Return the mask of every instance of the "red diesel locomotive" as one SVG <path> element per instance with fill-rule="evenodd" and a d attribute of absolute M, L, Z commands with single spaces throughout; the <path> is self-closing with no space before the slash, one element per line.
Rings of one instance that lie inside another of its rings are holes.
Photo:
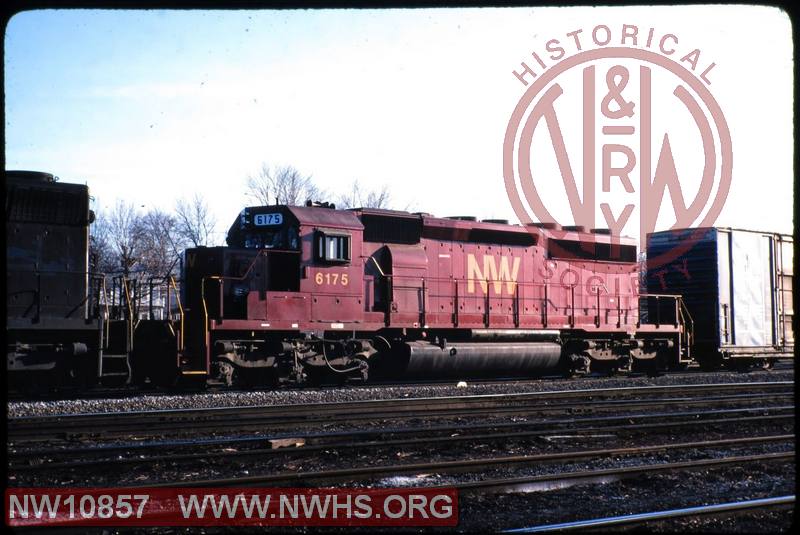
<path fill-rule="evenodd" d="M 368 377 L 526 375 L 557 372 L 567 373 L 679 367 L 690 361 L 691 321 L 679 295 L 641 295 L 635 242 L 599 231 L 565 226 L 555 239 L 543 227 L 511 225 L 501 220 L 478 221 L 466 217 L 446 218 L 379 209 L 336 210 L 332 205 L 316 203 L 307 207 L 265 206 L 245 208 L 228 231 L 227 247 L 192 248 L 185 252 L 180 319 L 167 321 L 140 320 L 135 336 L 133 361 L 136 375 L 162 384 L 193 376 L 202 380 L 217 376 L 229 384 L 266 384 L 282 381 L 362 380 Z"/>

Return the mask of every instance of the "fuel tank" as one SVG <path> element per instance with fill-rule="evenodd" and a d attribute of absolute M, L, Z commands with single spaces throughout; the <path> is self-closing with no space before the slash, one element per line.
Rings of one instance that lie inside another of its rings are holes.
<path fill-rule="evenodd" d="M 553 342 L 508 342 L 502 343 L 458 342 L 442 346 L 423 341 L 405 342 L 395 354 L 397 368 L 403 370 L 403 375 L 411 377 L 481 377 L 534 375 L 554 370 L 558 367 L 561 357 L 562 349 L 560 344 Z"/>

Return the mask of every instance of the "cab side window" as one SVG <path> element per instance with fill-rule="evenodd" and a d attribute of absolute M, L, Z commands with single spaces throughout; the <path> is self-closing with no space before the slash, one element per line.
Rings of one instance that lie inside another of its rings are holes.
<path fill-rule="evenodd" d="M 345 263 L 349 262 L 351 257 L 350 250 L 350 234 L 329 233 L 320 231 L 316 234 L 315 255 L 318 261 L 329 263 Z"/>

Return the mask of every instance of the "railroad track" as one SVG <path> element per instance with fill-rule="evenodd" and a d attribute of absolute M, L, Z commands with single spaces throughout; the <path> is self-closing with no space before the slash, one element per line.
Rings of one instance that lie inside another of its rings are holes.
<path fill-rule="evenodd" d="M 533 422 L 509 422 L 492 424 L 450 425 L 431 427 L 414 427 L 320 433 L 295 433 L 291 435 L 277 435 L 179 440 L 158 440 L 141 443 L 114 444 L 92 447 L 13 448 L 8 452 L 10 472 L 24 471 L 83 470 L 93 468 L 107 469 L 117 466 L 216 460 L 228 461 L 250 457 L 263 458 L 279 456 L 309 456 L 332 450 L 338 451 L 396 448 L 432 449 L 466 443 L 473 444 L 509 443 L 548 439 L 550 435 L 567 432 L 574 439 L 586 438 L 598 433 L 625 436 L 702 428 L 726 430 L 754 424 L 784 425 L 793 421 L 795 416 L 793 404 L 766 408 L 749 408 L 646 414 L 540 420 Z M 293 447 L 273 447 L 276 443 Z"/>
<path fill-rule="evenodd" d="M 546 463 L 565 463 L 591 459 L 628 457 L 659 453 L 720 448 L 730 448 L 777 443 L 787 444 L 794 441 L 794 434 L 782 434 L 687 442 L 613 448 L 607 448 L 528 455 L 501 456 L 485 458 L 370 466 L 314 471 L 297 471 L 207 479 L 154 482 L 147 482 L 130 487 L 234 487 L 257 486 L 322 486 L 336 483 L 380 485 L 380 479 L 401 475 L 412 476 L 424 474 L 478 473 L 498 469 L 524 466 L 537 468 Z M 743 463 L 776 461 L 793 462 L 795 454 L 793 450 L 751 455 L 728 456 L 675 463 L 652 463 L 601 470 L 571 472 L 567 471 L 529 476 L 491 479 L 435 486 L 435 488 L 456 488 L 463 490 L 509 489 L 525 484 L 570 480 L 578 481 L 594 478 L 626 475 L 631 476 L 665 470 L 703 468 Z"/>
<path fill-rule="evenodd" d="M 655 522 L 679 518 L 710 515 L 715 515 L 780 507 L 793 506 L 795 502 L 795 495 L 786 495 L 765 498 L 683 508 L 592 519 L 505 530 L 501 533 L 519 534 L 561 531 L 585 530 L 596 528 L 607 528 Z"/>
<path fill-rule="evenodd" d="M 221 384 L 211 383 L 205 389 L 189 388 L 166 390 L 162 388 L 149 386 L 95 387 L 88 390 L 59 392 L 37 395 L 32 395 L 13 392 L 9 393 L 9 402 L 29 402 L 63 400 L 96 399 L 123 399 L 141 396 L 173 396 L 187 394 L 205 393 L 209 394 L 269 391 L 316 390 L 320 391 L 350 389 L 388 388 L 422 386 L 453 386 L 457 379 L 447 379 L 429 379 L 383 380 L 363 384 L 333 385 L 326 385 L 315 387 L 301 387 L 293 384 L 281 385 L 275 388 L 251 388 L 247 389 L 227 387 Z M 537 385 L 549 380 L 563 379 L 562 375 L 544 375 L 533 377 L 506 377 L 487 379 L 469 379 L 467 384 L 485 386 L 506 386 L 511 380 L 516 386 Z M 694 365 L 686 370 L 662 372 L 659 376 L 688 376 L 697 377 L 717 375 L 722 371 L 705 371 Z M 792 360 L 779 361 L 771 371 L 755 368 L 746 373 L 763 374 L 767 376 L 771 373 L 793 370 Z M 607 376 L 599 374 L 592 374 L 574 379 L 578 380 L 603 378 Z M 648 376 L 644 373 L 636 372 L 625 375 L 632 378 Z"/>
<path fill-rule="evenodd" d="M 443 397 L 408 398 L 296 405 L 245 406 L 192 409 L 179 409 L 117 413 L 71 414 L 8 419 L 8 442 L 41 441 L 88 436 L 150 436 L 167 433 L 258 429 L 302 426 L 312 424 L 351 424 L 368 421 L 473 417 L 482 415 L 499 416 L 546 414 L 556 412 L 578 413 L 671 406 L 694 406 L 751 403 L 793 399 L 794 394 L 792 381 L 609 388 Z"/>
<path fill-rule="evenodd" d="M 793 425 L 795 416 L 793 382 L 656 386 L 431 398 L 421 398 L 279 406 L 54 416 L 9 422 L 9 471 L 16 485 L 63 484 L 111 484 L 133 488 L 282 486 L 299 487 L 342 486 L 394 487 L 406 481 L 418 488 L 456 488 L 461 496 L 525 492 L 610 483 L 639 478 L 661 486 L 686 473 L 716 473 L 717 480 L 746 468 L 746 474 L 790 472 L 795 460 Z M 127 434 L 154 437 L 143 442 L 118 441 Z M 182 427 L 191 438 L 183 438 L 174 431 Z M 213 431 L 227 434 L 223 437 L 205 433 Z M 77 439 L 79 446 L 61 439 Z M 332 430 L 318 424 L 335 424 Z"/>

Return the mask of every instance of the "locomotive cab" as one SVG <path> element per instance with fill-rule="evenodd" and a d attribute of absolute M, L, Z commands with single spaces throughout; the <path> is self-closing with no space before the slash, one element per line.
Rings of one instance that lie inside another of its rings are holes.
<path fill-rule="evenodd" d="M 296 207 L 276 205 L 249 207 L 241 212 L 228 232 L 227 247 L 203 247 L 188 249 L 185 254 L 183 285 L 186 305 L 185 342 L 180 363 L 182 373 L 202 373 L 219 377 L 227 383 L 272 380 L 289 376 L 302 379 L 316 369 L 360 371 L 365 365 L 352 362 L 353 351 L 344 348 L 342 333 L 354 330 L 363 311 L 361 259 L 352 252 L 359 250 L 362 226 L 354 214 L 320 206 Z"/>

